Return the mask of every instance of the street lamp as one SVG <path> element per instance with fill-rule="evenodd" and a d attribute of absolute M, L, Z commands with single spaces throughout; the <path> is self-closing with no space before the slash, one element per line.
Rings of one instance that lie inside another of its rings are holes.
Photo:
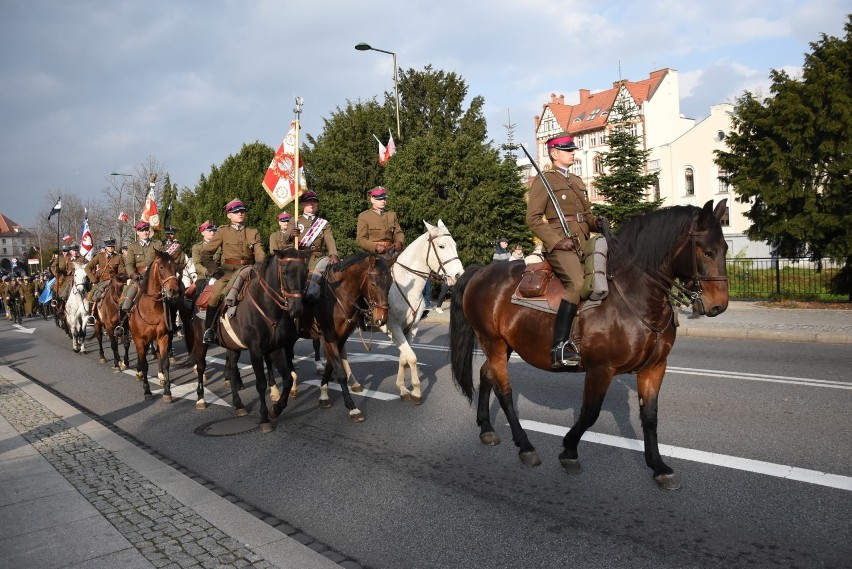
<path fill-rule="evenodd" d="M 356 50 L 363 51 L 371 50 L 392 55 L 393 59 L 394 77 L 394 82 L 396 106 L 396 118 L 398 139 L 401 139 L 400 124 L 399 113 L 400 103 L 398 89 L 396 54 L 393 52 L 375 48 L 364 42 L 356 44 L 355 48 Z"/>

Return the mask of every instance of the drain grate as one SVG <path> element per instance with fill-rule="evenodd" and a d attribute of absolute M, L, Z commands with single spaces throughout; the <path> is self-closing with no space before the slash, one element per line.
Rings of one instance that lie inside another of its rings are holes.
<path fill-rule="evenodd" d="M 259 426 L 258 417 L 245 416 L 243 417 L 234 417 L 210 422 L 196 428 L 194 432 L 198 435 L 211 437 L 232 436 L 258 430 Z"/>

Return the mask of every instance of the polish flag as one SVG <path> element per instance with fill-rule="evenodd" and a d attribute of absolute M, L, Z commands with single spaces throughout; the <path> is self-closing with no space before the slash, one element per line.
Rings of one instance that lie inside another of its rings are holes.
<path fill-rule="evenodd" d="M 69 235 L 65 235 L 63 238 L 63 241 L 70 244 L 71 243 L 73 242 L 73 238 Z"/>
<path fill-rule="evenodd" d="M 283 140 L 271 162 L 262 182 L 263 187 L 278 206 L 282 208 L 295 199 L 296 191 L 296 170 L 294 166 L 297 142 L 296 138 L 295 121 L 291 121 L 290 129 Z M 301 155 L 299 155 L 299 195 L 307 191 L 307 187 Z"/>
<path fill-rule="evenodd" d="M 389 129 L 389 134 L 390 136 L 386 151 L 387 152 L 385 162 L 392 156 L 396 153 L 396 148 L 395 143 L 393 139 L 392 134 Z"/>
<path fill-rule="evenodd" d="M 118 220 L 126 223 L 129 219 L 129 217 L 127 213 L 123 211 L 122 210 L 118 216 Z"/>

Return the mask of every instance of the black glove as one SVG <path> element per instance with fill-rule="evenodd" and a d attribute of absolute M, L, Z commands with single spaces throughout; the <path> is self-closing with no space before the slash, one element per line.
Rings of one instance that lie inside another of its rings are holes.
<path fill-rule="evenodd" d="M 299 236 L 301 232 L 300 228 L 297 226 L 293 228 L 291 232 L 291 236 L 295 238 Z"/>
<path fill-rule="evenodd" d="M 385 245 L 378 243 L 380 244 L 376 244 L 375 251 L 377 254 L 381 255 L 385 253 L 386 249 Z"/>
<path fill-rule="evenodd" d="M 556 243 L 552 249 L 553 250 L 574 251 L 574 242 L 570 237 L 566 237 Z"/>

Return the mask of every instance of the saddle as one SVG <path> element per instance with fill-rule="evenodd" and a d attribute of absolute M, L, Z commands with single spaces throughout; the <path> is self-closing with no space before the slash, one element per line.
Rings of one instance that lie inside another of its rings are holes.
<path fill-rule="evenodd" d="M 551 264 L 542 258 L 542 262 L 532 263 L 527 265 L 519 283 L 512 295 L 511 303 L 517 304 L 545 312 L 556 313 L 558 309 L 564 290 L 564 286 L 559 279 L 555 279 Z"/>

